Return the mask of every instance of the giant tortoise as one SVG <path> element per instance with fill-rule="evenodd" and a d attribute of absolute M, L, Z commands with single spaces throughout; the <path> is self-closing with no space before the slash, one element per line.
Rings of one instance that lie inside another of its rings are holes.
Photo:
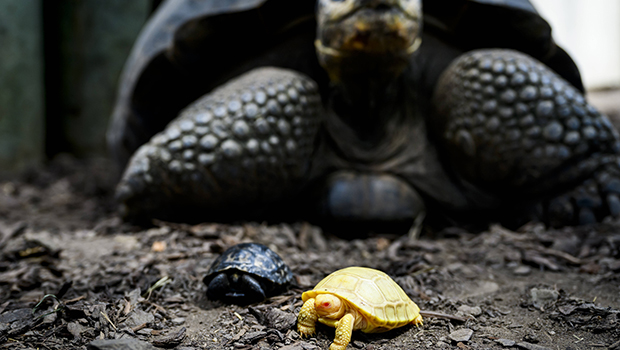
<path fill-rule="evenodd" d="M 609 120 L 586 101 L 580 75 L 571 58 L 553 40 L 550 27 L 527 0 L 172 0 L 163 3 L 145 26 L 125 67 L 107 140 L 119 166 L 125 168 L 116 193 L 124 217 L 138 220 L 151 218 L 217 220 L 283 218 L 302 218 L 332 222 L 406 222 L 426 213 L 438 223 L 500 221 L 514 226 L 534 219 L 556 226 L 592 223 L 620 213 L 619 137 Z"/>

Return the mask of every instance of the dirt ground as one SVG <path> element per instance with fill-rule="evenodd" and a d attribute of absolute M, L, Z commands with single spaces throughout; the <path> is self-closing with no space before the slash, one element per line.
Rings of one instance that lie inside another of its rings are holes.
<path fill-rule="evenodd" d="M 620 221 L 611 221 L 593 226 L 550 230 L 533 223 L 513 232 L 494 224 L 483 233 L 470 233 L 457 227 L 435 232 L 422 228 L 419 240 L 407 235 L 373 234 L 362 239 L 346 240 L 306 223 L 270 225 L 251 222 L 235 225 L 205 223 L 193 226 L 158 222 L 151 228 L 135 227 L 122 222 L 116 215 L 111 197 L 112 178 L 106 160 L 79 162 L 63 155 L 43 171 L 33 172 L 18 180 L 0 182 L 0 349 L 144 349 L 161 348 L 186 349 L 281 349 L 294 350 L 327 349 L 334 336 L 333 328 L 318 326 L 318 336 L 301 340 L 295 326 L 302 293 L 334 270 L 355 264 L 380 269 L 391 275 L 424 311 L 425 321 L 421 328 L 408 326 L 385 333 L 371 335 L 355 332 L 349 349 L 620 349 Z M 212 262 L 225 248 L 243 241 L 262 242 L 280 254 L 295 274 L 294 284 L 283 294 L 251 306 L 233 306 L 207 300 L 202 279 Z"/>

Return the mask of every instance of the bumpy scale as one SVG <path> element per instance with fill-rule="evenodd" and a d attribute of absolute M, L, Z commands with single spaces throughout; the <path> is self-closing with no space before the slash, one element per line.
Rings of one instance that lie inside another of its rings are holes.
<path fill-rule="evenodd" d="M 366 333 L 374 333 L 383 332 L 409 324 L 420 326 L 423 322 L 419 307 L 411 300 L 398 284 L 386 274 L 374 269 L 362 267 L 349 267 L 332 273 L 317 284 L 313 290 L 307 291 L 302 294 L 303 305 L 298 317 L 298 331 L 303 336 L 312 336 L 315 332 L 315 325 L 317 321 L 329 326 L 336 328 L 335 338 L 329 349 L 334 350 L 344 350 L 350 341 L 353 330 L 360 330 Z"/>

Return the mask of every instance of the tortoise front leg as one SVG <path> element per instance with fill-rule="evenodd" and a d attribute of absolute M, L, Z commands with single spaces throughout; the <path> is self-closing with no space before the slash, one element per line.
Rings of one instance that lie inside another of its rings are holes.
<path fill-rule="evenodd" d="M 609 215 L 617 216 L 620 212 L 620 139 L 610 120 L 589 104 L 578 90 L 547 67 L 531 57 L 515 51 L 494 49 L 472 51 L 461 56 L 443 73 L 437 85 L 433 102 L 437 112 L 433 129 L 443 141 L 443 147 L 452 168 L 461 178 L 496 197 L 506 205 L 504 212 L 515 217 L 519 209 L 530 208 L 523 220 L 541 219 L 553 226 L 591 223 Z"/>
<path fill-rule="evenodd" d="M 345 350 L 351 339 L 355 319 L 353 315 L 349 313 L 342 317 L 337 323 L 334 342 L 330 345 L 329 350 Z"/>
<path fill-rule="evenodd" d="M 310 164 L 321 113 L 320 100 L 316 83 L 304 75 L 293 71 L 276 68 L 259 68 L 245 74 L 199 99 L 188 107 L 163 131 L 156 135 L 133 155 L 117 188 L 116 195 L 121 204 L 121 212 L 128 218 L 176 218 L 186 216 L 203 220 L 224 220 L 228 217 L 237 218 L 246 216 L 248 212 L 263 208 L 285 196 L 293 194 L 304 183 Z"/>
<path fill-rule="evenodd" d="M 310 336 L 314 334 L 315 332 L 316 323 L 318 319 L 318 315 L 315 308 L 315 299 L 310 297 L 303 305 L 299 313 L 298 318 L 298 323 L 297 325 L 298 331 L 302 337 Z"/>

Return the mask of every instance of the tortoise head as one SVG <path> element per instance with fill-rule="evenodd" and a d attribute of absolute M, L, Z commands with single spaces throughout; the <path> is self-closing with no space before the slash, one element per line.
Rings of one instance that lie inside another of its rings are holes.
<path fill-rule="evenodd" d="M 317 38 L 315 42 L 318 57 L 321 64 L 327 71 L 332 79 L 337 81 L 344 74 L 359 74 L 374 69 L 400 74 L 408 62 L 410 57 L 417 49 L 421 42 L 422 13 L 421 0 L 318 0 L 317 13 Z"/>
<path fill-rule="evenodd" d="M 315 309 L 318 315 L 323 318 L 332 319 L 337 319 L 341 318 L 344 314 L 346 308 L 344 304 L 341 299 L 337 296 L 330 294 L 318 294 L 315 298 Z"/>

